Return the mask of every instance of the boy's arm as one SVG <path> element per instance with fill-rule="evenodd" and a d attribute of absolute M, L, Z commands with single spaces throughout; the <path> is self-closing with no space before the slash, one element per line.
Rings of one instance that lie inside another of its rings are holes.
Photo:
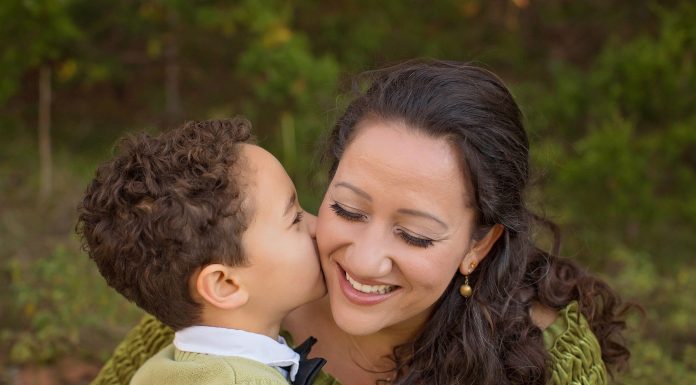
<path fill-rule="evenodd" d="M 132 377 L 138 368 L 147 360 L 173 341 L 174 334 L 173 330 L 160 322 L 150 315 L 146 315 L 128 334 L 125 338 L 117 347 L 111 357 L 105 364 L 98 375 L 90 385 L 128 385 Z"/>

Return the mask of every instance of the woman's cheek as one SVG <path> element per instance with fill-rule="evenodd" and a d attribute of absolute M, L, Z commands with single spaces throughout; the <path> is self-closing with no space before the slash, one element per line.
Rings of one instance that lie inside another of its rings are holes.
<path fill-rule="evenodd" d="M 410 255 L 410 257 L 403 259 L 409 263 L 401 263 L 400 268 L 403 273 L 417 280 L 424 287 L 430 289 L 444 290 L 456 273 L 459 266 L 459 259 L 451 256 L 451 253 L 440 252 L 438 253 L 429 253 L 425 252 L 418 255 Z"/>
<path fill-rule="evenodd" d="M 316 234 L 318 247 L 323 257 L 327 256 L 326 253 L 331 253 L 342 247 L 349 245 L 355 238 L 355 232 L 358 227 L 356 223 L 347 221 L 337 216 L 326 202 L 321 206 L 318 217 Z"/>
<path fill-rule="evenodd" d="M 323 258 L 328 257 L 337 243 L 336 237 L 340 234 L 340 227 L 335 220 L 321 216 L 317 223 L 317 229 L 316 233 L 317 243 L 320 255 Z"/>

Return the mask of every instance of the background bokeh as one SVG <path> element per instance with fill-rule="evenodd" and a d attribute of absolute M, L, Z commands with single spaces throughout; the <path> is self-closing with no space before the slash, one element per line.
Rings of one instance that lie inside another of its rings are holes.
<path fill-rule="evenodd" d="M 696 4 L 691 1 L 582 0 L 318 1 L 50 0 L 10 0 L 0 2 L 0 384 L 75 384 L 88 382 L 119 340 L 140 317 L 140 311 L 108 288 L 83 252 L 74 233 L 77 203 L 97 164 L 107 159 L 118 136 L 143 130 L 154 133 L 188 119 L 218 118 L 241 114 L 251 118 L 261 143 L 279 157 L 295 180 L 305 208 L 316 209 L 326 180 L 316 155 L 323 137 L 346 102 L 350 76 L 403 59 L 423 56 L 472 61 L 495 71 L 510 85 L 525 114 L 531 142 L 535 184 L 528 196 L 535 209 L 561 224 L 564 236 L 562 251 L 604 277 L 628 299 L 644 305 L 646 316 L 631 318 L 628 336 L 633 355 L 631 367 L 615 381 L 628 384 L 696 385 L 696 302 L 696 265 L 692 256 L 696 243 Z"/>

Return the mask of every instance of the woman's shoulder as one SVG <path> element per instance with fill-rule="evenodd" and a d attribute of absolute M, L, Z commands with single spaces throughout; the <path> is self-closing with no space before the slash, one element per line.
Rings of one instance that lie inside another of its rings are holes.
<path fill-rule="evenodd" d="M 601 348 L 588 323 L 580 311 L 578 303 L 573 301 L 563 309 L 556 311 L 537 306 L 533 308 L 532 315 L 535 324 L 543 330 L 544 342 L 550 357 L 551 385 L 604 385 L 608 383 L 607 371 L 601 356 Z M 315 319 L 321 311 L 316 304 L 299 309 L 292 314 L 284 325 L 284 335 L 290 343 L 300 341 L 312 333 L 307 330 L 307 325 L 316 325 Z M 323 372 L 318 378 L 316 384 L 339 384 L 334 378 Z"/>
<path fill-rule="evenodd" d="M 173 341 L 174 334 L 173 330 L 150 315 L 145 315 L 142 319 L 139 324 L 134 327 L 117 347 L 109 360 L 105 363 L 97 377 L 92 383 L 92 385 L 117 385 L 128 384 L 137 369 L 147 360 Z"/>
<path fill-rule="evenodd" d="M 601 349 L 599 343 L 586 320 L 580 311 L 578 303 L 573 300 L 569 305 L 557 312 L 555 320 L 543 332 L 544 342 L 550 356 L 551 385 L 602 385 L 608 383 L 607 372 L 601 356 Z"/>

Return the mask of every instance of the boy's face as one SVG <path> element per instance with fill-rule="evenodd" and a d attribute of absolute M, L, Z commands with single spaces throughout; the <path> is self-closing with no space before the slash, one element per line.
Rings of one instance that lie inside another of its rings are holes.
<path fill-rule="evenodd" d="M 248 305 L 258 314 L 274 317 L 283 317 L 294 308 L 322 297 L 326 291 L 323 275 L 321 271 L 314 239 L 316 217 L 303 211 L 299 204 L 293 182 L 277 159 L 267 151 L 257 146 L 244 144 L 242 153 L 246 161 L 246 178 L 249 183 L 246 193 L 252 208 L 249 226 L 242 236 L 243 249 L 249 264 L 249 268 L 243 268 L 244 280 L 250 295 Z"/>

